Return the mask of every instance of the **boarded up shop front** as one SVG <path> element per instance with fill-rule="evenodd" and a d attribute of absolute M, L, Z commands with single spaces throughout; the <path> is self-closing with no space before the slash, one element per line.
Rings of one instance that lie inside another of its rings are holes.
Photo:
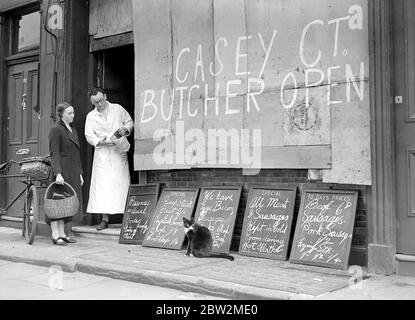
<path fill-rule="evenodd" d="M 147 182 L 162 182 L 169 186 L 244 185 L 231 249 L 238 249 L 248 187 L 255 183 L 286 183 L 300 186 L 300 190 L 311 185 L 315 187 L 359 190 L 359 195 L 350 263 L 366 264 L 367 234 L 366 230 L 367 196 L 371 184 L 370 141 L 368 6 L 367 1 L 298 0 L 294 1 L 227 1 L 161 0 L 157 1 L 132 1 L 135 62 L 135 141 L 134 170 L 147 171 Z"/>

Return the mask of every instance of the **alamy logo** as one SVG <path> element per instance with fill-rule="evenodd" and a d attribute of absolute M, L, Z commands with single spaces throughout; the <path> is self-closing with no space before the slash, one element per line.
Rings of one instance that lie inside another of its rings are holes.
<path fill-rule="evenodd" d="M 61 6 L 56 4 L 49 7 L 48 12 L 49 17 L 48 21 L 48 25 L 49 29 L 54 30 L 59 30 L 63 29 L 63 11 Z"/>
<path fill-rule="evenodd" d="M 210 165 L 225 165 L 229 164 L 237 167 L 241 166 L 245 168 L 254 169 L 259 169 L 261 166 L 261 129 L 240 129 L 242 130 L 232 129 L 226 130 L 222 128 L 204 130 L 195 128 L 185 131 L 184 121 L 176 121 L 175 134 L 166 129 L 158 129 L 154 132 L 153 141 L 161 141 L 154 150 L 153 155 L 154 162 L 161 166 L 166 165 L 194 165 L 206 163 Z"/>
<path fill-rule="evenodd" d="M 49 274 L 48 283 L 49 288 L 54 289 L 63 290 L 63 272 L 61 266 L 58 265 L 54 265 L 50 267 L 48 271 Z"/>
<path fill-rule="evenodd" d="M 363 281 L 363 271 L 361 267 L 356 265 L 353 265 L 348 268 L 348 272 L 351 276 L 349 280 L 349 288 L 353 289 L 354 290 L 359 289 L 357 290 L 362 290 L 363 286 L 362 279 Z"/>

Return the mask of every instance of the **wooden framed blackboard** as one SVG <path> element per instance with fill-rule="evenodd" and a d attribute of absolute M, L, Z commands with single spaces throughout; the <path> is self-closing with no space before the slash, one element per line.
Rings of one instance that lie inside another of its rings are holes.
<path fill-rule="evenodd" d="M 292 188 L 268 187 L 252 187 L 249 191 L 245 212 L 239 249 L 240 255 L 252 256 L 280 260 L 286 260 L 289 248 L 296 194 L 296 187 Z"/>
<path fill-rule="evenodd" d="M 347 267 L 354 225 L 358 192 L 356 191 L 334 190 L 303 190 L 301 197 L 301 203 L 296 225 L 296 229 L 292 246 L 290 257 L 290 262 L 321 266 L 340 269 L 346 269 Z"/>
<path fill-rule="evenodd" d="M 164 188 L 162 191 L 154 213 L 151 220 L 149 228 L 146 233 L 142 245 L 145 246 L 181 250 L 185 236 L 185 234 L 182 217 L 190 219 L 194 211 L 199 191 L 199 188 Z"/>
<path fill-rule="evenodd" d="M 146 185 L 130 185 L 123 217 L 122 226 L 120 234 L 119 243 L 128 244 L 141 244 L 145 234 L 148 229 L 150 220 L 155 208 L 158 199 L 160 186 L 159 184 L 148 184 Z"/>
<path fill-rule="evenodd" d="M 220 253 L 228 253 L 230 248 L 239 203 L 241 191 L 241 187 L 221 187 L 208 187 L 202 188 L 199 199 L 195 215 L 195 221 L 200 224 L 206 227 L 211 231 L 213 239 L 213 246 L 212 251 Z"/>

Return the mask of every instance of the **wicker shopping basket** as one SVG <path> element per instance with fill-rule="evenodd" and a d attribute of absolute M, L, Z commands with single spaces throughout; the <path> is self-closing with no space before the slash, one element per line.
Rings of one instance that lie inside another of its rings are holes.
<path fill-rule="evenodd" d="M 54 219 L 59 219 L 72 216 L 78 212 L 79 204 L 78 196 L 72 186 L 65 182 L 62 186 L 53 181 L 46 190 L 44 198 L 44 207 L 45 213 L 49 218 Z M 54 198 L 55 194 L 58 194 L 63 197 L 59 199 Z"/>

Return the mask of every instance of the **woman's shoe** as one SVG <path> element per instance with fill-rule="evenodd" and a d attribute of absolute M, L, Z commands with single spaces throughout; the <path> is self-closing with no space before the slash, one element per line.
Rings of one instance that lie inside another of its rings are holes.
<path fill-rule="evenodd" d="M 75 239 L 67 237 L 61 237 L 58 239 L 61 239 L 67 243 L 77 243 L 77 241 Z"/>
<path fill-rule="evenodd" d="M 55 246 L 56 245 L 60 245 L 58 246 L 66 245 L 66 244 L 60 237 L 56 239 L 52 238 L 51 239 Z"/>

